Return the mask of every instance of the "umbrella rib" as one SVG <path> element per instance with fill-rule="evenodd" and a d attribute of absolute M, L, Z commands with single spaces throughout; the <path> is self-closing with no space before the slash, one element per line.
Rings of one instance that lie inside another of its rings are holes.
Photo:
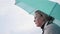
<path fill-rule="evenodd" d="M 54 7 L 52 9 L 50 13 L 50 15 L 51 15 L 53 11 L 57 4 L 57 2 Z"/>

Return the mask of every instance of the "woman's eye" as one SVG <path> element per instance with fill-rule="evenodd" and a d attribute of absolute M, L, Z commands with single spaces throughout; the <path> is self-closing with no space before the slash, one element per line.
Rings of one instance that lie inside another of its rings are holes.
<path fill-rule="evenodd" d="M 40 16 L 43 16 L 41 13 Z"/>
<path fill-rule="evenodd" d="M 41 14 L 41 16 L 42 16 L 42 15 Z"/>

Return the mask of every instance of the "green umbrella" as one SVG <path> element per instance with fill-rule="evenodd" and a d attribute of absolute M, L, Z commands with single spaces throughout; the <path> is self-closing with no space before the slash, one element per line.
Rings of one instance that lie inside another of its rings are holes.
<path fill-rule="evenodd" d="M 60 20 L 60 14 L 59 16 L 60 12 L 60 5 L 56 3 L 48 1 L 49 0 L 16 0 L 16 5 L 20 6 L 22 8 L 28 12 L 30 14 L 35 14 L 33 13 L 37 10 L 40 10 L 47 14 L 52 16 L 59 20 Z"/>

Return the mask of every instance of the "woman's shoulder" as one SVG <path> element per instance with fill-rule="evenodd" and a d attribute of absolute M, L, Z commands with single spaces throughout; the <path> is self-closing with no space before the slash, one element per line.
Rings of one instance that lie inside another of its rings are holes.
<path fill-rule="evenodd" d="M 57 24 L 53 23 L 50 24 L 46 26 L 45 27 L 45 28 L 56 29 L 60 29 L 60 28 Z"/>
<path fill-rule="evenodd" d="M 45 27 L 45 30 L 48 30 L 49 32 L 49 30 L 54 32 L 54 31 L 58 32 L 56 31 L 60 32 L 60 28 L 57 24 L 53 23 L 48 25 Z"/>

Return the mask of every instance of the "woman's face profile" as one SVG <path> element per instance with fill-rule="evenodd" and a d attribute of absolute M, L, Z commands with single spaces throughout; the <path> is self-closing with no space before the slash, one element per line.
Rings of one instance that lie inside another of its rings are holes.
<path fill-rule="evenodd" d="M 37 11 L 34 16 L 34 21 L 37 27 L 41 27 L 43 24 L 44 23 L 44 19 L 45 19 L 43 15 L 38 13 Z"/>

